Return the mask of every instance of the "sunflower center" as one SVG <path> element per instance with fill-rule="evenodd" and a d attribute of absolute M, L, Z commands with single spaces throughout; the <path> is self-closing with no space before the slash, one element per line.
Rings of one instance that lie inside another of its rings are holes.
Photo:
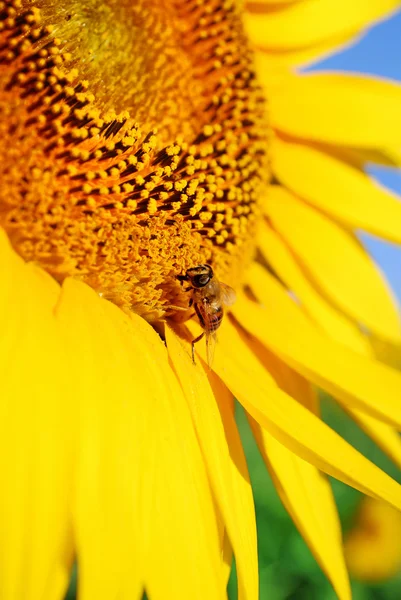
<path fill-rule="evenodd" d="M 151 320 L 174 314 L 174 306 L 185 306 L 188 300 L 176 278 L 187 269 L 206 262 L 211 263 L 218 277 L 235 286 L 240 283 L 242 270 L 252 256 L 261 192 L 268 179 L 264 101 L 252 67 L 252 57 L 242 27 L 240 10 L 235 2 L 210 0 L 148 1 L 64 2 L 16 0 L 2 4 L 0 15 L 0 102 L 1 120 L 0 167 L 2 182 L 0 201 L 0 224 L 5 227 L 16 250 L 27 260 L 34 260 L 60 281 L 68 274 L 82 279 L 105 296 Z"/>

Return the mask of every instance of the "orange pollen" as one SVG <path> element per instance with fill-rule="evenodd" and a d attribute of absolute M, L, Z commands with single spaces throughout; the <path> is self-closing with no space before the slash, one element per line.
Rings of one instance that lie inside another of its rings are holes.
<path fill-rule="evenodd" d="M 60 282 L 68 275 L 79 278 L 124 308 L 136 311 L 152 322 L 175 313 L 173 306 L 186 306 L 188 299 L 176 277 L 188 269 L 204 262 L 211 263 L 218 277 L 235 286 L 240 285 L 243 269 L 253 256 L 260 199 L 269 180 L 265 102 L 253 70 L 252 55 L 242 25 L 240 7 L 236 1 L 198 0 L 87 1 L 15 0 L 0 3 L 0 65 L 1 157 L 0 223 L 6 230 L 16 251 L 26 260 L 37 262 Z"/>

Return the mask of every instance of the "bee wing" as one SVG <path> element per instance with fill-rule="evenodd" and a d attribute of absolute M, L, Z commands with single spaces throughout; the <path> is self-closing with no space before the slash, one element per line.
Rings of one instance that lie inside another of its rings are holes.
<path fill-rule="evenodd" d="M 236 299 L 236 294 L 234 290 L 229 286 L 225 284 L 220 282 L 220 291 L 221 299 L 222 303 L 226 306 L 230 306 L 233 305 Z"/>

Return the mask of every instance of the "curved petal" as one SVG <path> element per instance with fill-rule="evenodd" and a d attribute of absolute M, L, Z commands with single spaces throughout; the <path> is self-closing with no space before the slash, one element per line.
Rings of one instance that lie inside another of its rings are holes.
<path fill-rule="evenodd" d="M 258 240 L 258 247 L 262 255 L 279 277 L 300 301 L 311 319 L 332 339 L 345 345 L 357 352 L 368 355 L 372 354 L 368 341 L 357 328 L 354 324 L 353 324 L 324 300 L 307 279 L 296 259 L 279 235 L 268 225 L 263 224 L 260 229 L 260 234 Z"/>
<path fill-rule="evenodd" d="M 332 146 L 328 144 L 319 144 L 315 143 L 312 147 L 341 161 L 341 162 L 353 167 L 363 173 L 368 163 L 373 163 L 377 166 L 382 166 L 394 168 L 398 167 L 399 162 L 394 154 L 393 150 L 386 148 L 381 149 L 373 148 L 367 148 L 344 146 Z M 398 199 L 400 196 L 394 196 Z"/>
<path fill-rule="evenodd" d="M 221 565 L 217 521 L 205 467 L 187 404 L 175 375 L 169 364 L 166 348 L 154 330 L 141 318 L 133 314 L 129 317 L 108 301 L 100 299 L 90 288 L 74 280 L 66 280 L 56 314 L 62 335 L 69 352 L 70 364 L 81 406 L 79 420 L 81 442 L 79 446 L 75 517 L 80 575 L 80 598 L 100 597 L 130 599 L 140 598 L 144 587 L 152 599 L 159 600 L 169 597 L 223 600 L 225 594 Z"/>
<path fill-rule="evenodd" d="M 219 342 L 215 355 L 214 369 L 251 416 L 268 432 L 295 454 L 314 465 L 321 470 L 367 494 L 384 499 L 395 507 L 401 508 L 401 486 L 382 471 L 351 446 L 310 411 L 278 388 L 266 369 L 257 358 L 252 349 L 252 339 L 241 332 L 227 319 L 219 333 Z M 204 345 L 198 344 L 198 351 L 204 359 L 207 357 Z M 192 335 L 199 330 L 195 323 L 189 323 Z M 270 320 L 263 324 L 270 327 Z"/>
<path fill-rule="evenodd" d="M 380 148 L 399 144 L 401 137 L 401 86 L 394 81 L 368 77 L 356 74 L 332 73 L 312 73 L 290 76 L 281 80 L 280 85 L 269 88 L 269 113 L 273 127 L 291 136 L 311 140 L 346 146 Z M 268 78 L 265 85 L 269 83 Z"/>
<path fill-rule="evenodd" d="M 397 430 L 390 426 L 360 411 L 348 407 L 344 407 L 350 415 L 371 438 L 389 457 L 400 469 L 401 467 L 401 437 Z"/>
<path fill-rule="evenodd" d="M 254 45 L 266 48 L 282 49 L 295 48 L 320 43 L 332 38 L 362 29 L 372 24 L 379 19 L 387 17 L 393 11 L 399 8 L 399 0 L 355 0 L 351 2 L 344 0 L 304 0 L 284 7 L 280 10 L 259 14 L 247 13 L 245 21 L 249 35 Z"/>
<path fill-rule="evenodd" d="M 337 511 L 330 484 L 325 476 L 316 468 L 289 450 L 250 418 L 250 423 L 263 458 L 268 468 L 283 503 L 312 552 L 332 583 L 339 598 L 344 599 L 352 597 L 342 549 L 341 530 Z M 268 351 L 262 347 L 257 355 L 273 376 L 279 387 L 317 415 L 318 412 L 316 397 L 311 384 Z"/>
<path fill-rule="evenodd" d="M 342 544 L 338 526 L 332 527 L 332 520 L 339 521 L 330 485 L 326 477 L 313 466 L 290 451 L 251 419 L 251 425 L 261 453 L 270 473 L 276 488 L 285 507 L 320 565 L 331 582 L 340 600 L 351 599 L 351 593 L 344 558 L 342 552 Z"/>
<path fill-rule="evenodd" d="M 295 398 L 315 414 L 319 415 L 316 394 L 310 383 L 280 360 L 274 355 L 264 346 L 255 340 L 252 340 L 252 348 L 256 355 L 274 377 L 280 388 L 285 390 L 290 395 Z M 356 409 L 346 406 L 342 406 L 346 411 L 360 426 L 397 465 L 401 465 L 401 437 L 395 429 L 384 423 Z"/>
<path fill-rule="evenodd" d="M 287 74 L 291 67 L 297 67 L 309 65 L 322 60 L 358 42 L 364 36 L 356 31 L 352 31 L 344 35 L 337 36 L 324 41 L 318 44 L 314 44 L 297 48 L 285 49 L 278 49 L 266 48 L 266 50 L 260 49 L 256 49 L 255 58 L 255 62 L 260 81 L 265 88 L 269 101 L 274 100 L 275 93 L 271 86 L 271 73 L 279 70 L 283 75 L 283 69 L 287 69 Z"/>
<path fill-rule="evenodd" d="M 347 314 L 379 335 L 396 344 L 401 342 L 401 330 L 400 317 L 396 303 L 388 286 L 374 263 L 358 241 L 349 233 L 325 216 L 284 190 L 278 189 L 271 193 L 266 202 L 266 211 L 274 226 L 284 238 L 289 247 L 294 251 L 313 282 L 332 302 Z"/>
<path fill-rule="evenodd" d="M 214 380 L 214 395 L 202 366 L 193 364 L 190 357 L 172 330 L 166 327 L 166 339 L 169 355 L 189 405 L 201 448 L 203 452 L 216 502 L 221 512 L 236 559 L 240 599 L 258 599 L 258 578 L 256 528 L 253 499 L 246 462 L 236 425 L 232 408 L 233 397 L 218 381 Z"/>
<path fill-rule="evenodd" d="M 248 282 L 257 298 L 263 303 L 263 307 L 249 300 L 242 295 L 238 296 L 233 312 L 243 327 L 279 356 L 295 370 L 321 387 L 345 404 L 363 411 L 393 426 L 401 429 L 401 408 L 399 400 L 401 396 L 401 374 L 374 359 L 357 354 L 321 335 L 279 283 L 260 266 L 254 265 L 248 274 Z"/>
<path fill-rule="evenodd" d="M 223 569 L 223 579 L 226 586 L 228 585 L 229 579 L 231 574 L 233 554 L 232 548 L 227 534 L 225 531 L 224 535 L 222 547 Z"/>
<path fill-rule="evenodd" d="M 53 312 L 61 288 L 46 274 L 32 265 L 26 265 L 12 250 L 4 233 L 0 229 L 0 271 L 1 275 L 0 300 L 0 372 L 1 390 L 0 413 L 0 437 L 2 445 L 0 464 L 2 483 L 0 498 L 0 597 L 5 600 L 18 598 L 59 600 L 63 598 L 68 584 L 73 555 L 71 528 L 71 500 L 69 492 L 72 484 L 76 408 L 63 348 L 58 337 Z"/>
<path fill-rule="evenodd" d="M 296 2 L 302 0 L 247 0 L 245 3 L 245 10 L 251 12 L 255 12 L 259 14 L 263 9 L 268 10 L 271 8 L 271 5 L 286 4 Z"/>
<path fill-rule="evenodd" d="M 283 185 L 329 215 L 354 228 L 361 228 L 394 242 L 401 243 L 401 202 L 399 197 L 381 187 L 361 171 L 325 153 L 306 145 L 289 143 L 276 139 L 272 145 L 274 175 Z"/>
<path fill-rule="evenodd" d="M 321 61 L 337 52 L 340 52 L 362 40 L 363 34 L 353 31 L 346 34 L 335 37 L 318 44 L 314 44 L 300 48 L 291 48 L 287 50 L 268 48 L 265 50 L 262 48 L 256 48 L 255 57 L 255 63 L 258 74 L 259 80 L 264 87 L 269 101 L 275 93 L 271 84 L 276 82 L 276 77 L 272 80 L 272 74 L 276 75 L 281 74 L 280 81 L 286 69 L 286 78 L 293 67 L 305 67 Z"/>

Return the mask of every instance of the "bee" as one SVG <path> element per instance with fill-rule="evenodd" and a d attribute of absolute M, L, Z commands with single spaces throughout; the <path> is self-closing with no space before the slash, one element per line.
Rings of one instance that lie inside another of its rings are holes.
<path fill-rule="evenodd" d="M 179 280 L 189 282 L 190 286 L 185 290 L 193 292 L 189 304 L 190 308 L 193 305 L 203 331 L 199 336 L 192 341 L 192 359 L 195 365 L 195 359 L 194 352 L 196 343 L 206 336 L 207 361 L 210 369 L 212 363 L 216 338 L 216 332 L 222 323 L 224 306 L 229 306 L 233 304 L 236 298 L 234 290 L 229 286 L 217 280 L 210 265 L 204 264 L 186 270 L 185 276 L 179 276 Z"/>

